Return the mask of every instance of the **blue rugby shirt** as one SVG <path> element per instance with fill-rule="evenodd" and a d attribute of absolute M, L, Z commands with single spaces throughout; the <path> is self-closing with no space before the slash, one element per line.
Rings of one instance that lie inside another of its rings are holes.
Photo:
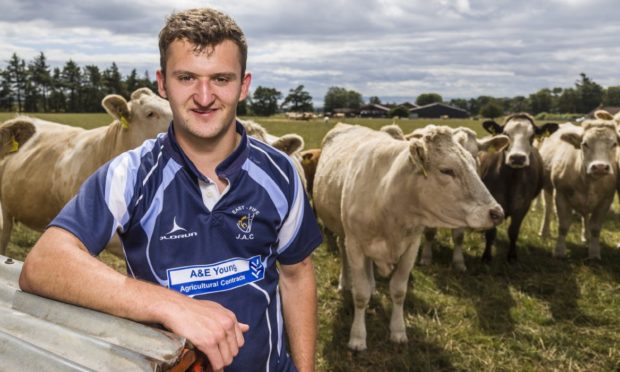
<path fill-rule="evenodd" d="M 215 301 L 234 312 L 239 321 L 250 325 L 250 330 L 244 334 L 246 342 L 228 370 L 286 370 L 294 368 L 285 346 L 276 261 L 282 264 L 293 264 L 302 261 L 321 243 L 321 235 L 298 175 L 291 161 L 285 154 L 247 135 L 243 126 L 238 122 L 235 127 L 242 137 L 239 147 L 215 169 L 219 177 L 227 179 L 229 185 L 215 205 L 208 202 L 207 191 L 210 181 L 198 171 L 176 142 L 172 125 L 155 139 L 145 141 L 140 147 L 122 154 L 108 162 L 86 180 L 77 194 L 50 224 L 68 230 L 83 242 L 92 255 L 98 255 L 115 232 L 120 234 L 125 253 L 128 274 L 136 278 L 160 284 L 195 298 Z"/>

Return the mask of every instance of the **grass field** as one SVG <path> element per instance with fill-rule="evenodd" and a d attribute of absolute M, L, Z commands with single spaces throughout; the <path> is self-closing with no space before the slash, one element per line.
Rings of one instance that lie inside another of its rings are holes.
<path fill-rule="evenodd" d="M 339 257 L 324 245 L 315 250 L 314 258 L 319 288 L 319 314 L 318 371 L 449 371 L 456 370 L 515 371 L 597 371 L 620 370 L 620 250 L 615 247 L 620 241 L 620 216 L 615 202 L 601 233 L 602 262 L 587 261 L 587 248 L 579 239 L 577 218 L 568 237 L 568 258 L 561 260 L 551 258 L 554 239 L 542 240 L 537 234 L 542 211 L 532 210 L 524 221 L 518 246 L 519 262 L 511 265 L 504 260 L 507 247 L 506 222 L 500 227 L 494 261 L 487 266 L 479 260 L 483 250 L 482 233 L 472 232 L 466 235 L 465 246 L 466 274 L 451 269 L 451 243 L 447 232 L 440 232 L 434 252 L 434 263 L 428 267 L 414 266 L 405 305 L 405 312 L 409 344 L 395 345 L 389 342 L 389 322 L 391 307 L 387 280 L 378 278 L 377 294 L 372 298 L 367 313 L 368 351 L 353 353 L 346 348 L 353 311 L 351 294 L 337 292 Z M 290 122 L 278 117 L 255 119 L 274 134 L 297 133 L 304 137 L 307 148 L 318 147 L 322 136 L 333 124 L 320 121 Z M 39 235 L 19 225 L 11 239 L 8 255 L 22 260 Z M 108 124 L 111 120 L 105 115 L 60 115 L 40 116 L 48 120 L 80 125 L 87 123 Z M 466 125 L 482 134 L 481 123 L 477 121 L 455 120 L 436 120 L 436 124 L 455 126 Z M 348 119 L 345 121 L 377 128 L 393 120 Z M 399 120 L 399 124 L 406 131 L 428 124 L 429 120 Z M 107 254 L 101 259 L 123 272 L 123 262 Z M 556 223 L 552 227 L 552 237 L 556 234 Z M 1 121 L 14 115 L 0 116 Z"/>

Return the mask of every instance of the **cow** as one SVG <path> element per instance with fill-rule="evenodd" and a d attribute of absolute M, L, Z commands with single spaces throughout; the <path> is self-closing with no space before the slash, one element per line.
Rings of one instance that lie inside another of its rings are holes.
<path fill-rule="evenodd" d="M 302 159 L 301 164 L 303 168 L 306 180 L 308 195 L 312 196 L 314 177 L 315 177 L 316 169 L 320 157 L 321 149 L 310 149 L 302 151 L 300 155 Z"/>
<path fill-rule="evenodd" d="M 165 131 L 172 118 L 171 110 L 167 101 L 159 97 L 147 88 L 140 88 L 132 93 L 129 103 L 120 95 L 107 95 L 102 101 L 103 107 L 115 120 L 109 125 L 89 130 L 51 122 L 31 117 L 23 116 L 8 121 L 3 125 L 31 125 L 36 129 L 32 135 L 16 153 L 0 160 L 0 198 L 1 210 L 4 223 L 0 236 L 0 254 L 4 254 L 9 241 L 14 221 L 19 222 L 35 230 L 42 231 L 61 209 L 77 192 L 82 182 L 100 166 L 120 153 L 136 147 L 149 138 L 153 138 L 159 133 Z M 122 252 L 114 251 L 116 255 L 123 256 Z"/>
<path fill-rule="evenodd" d="M 506 135 L 498 134 L 480 139 L 477 138 L 476 132 L 469 128 L 465 127 L 457 127 L 452 130 L 452 135 L 457 143 L 470 153 L 477 162 L 479 152 L 491 152 L 502 151 L 509 143 L 509 139 Z M 455 269 L 459 271 L 466 271 L 466 267 L 463 254 L 464 228 L 452 229 L 452 238 L 454 245 L 452 263 Z M 437 230 L 433 228 L 427 228 L 424 232 L 424 243 L 422 250 L 420 261 L 420 265 L 430 265 L 432 261 L 432 245 L 435 239 Z M 411 137 L 421 136 L 419 129 L 406 136 Z"/>
<path fill-rule="evenodd" d="M 559 224 L 554 256 L 560 258 L 566 255 L 565 241 L 571 222 L 573 209 L 581 216 L 583 224 L 582 239 L 589 242 L 588 259 L 600 259 L 599 235 L 604 218 L 610 207 L 616 190 L 618 167 L 617 162 L 619 138 L 613 118 L 598 112 L 595 119 L 585 119 L 579 127 L 569 123 L 563 124 L 560 129 L 545 141 L 540 149 L 545 172 L 544 185 L 545 212 L 540 231 L 541 236 L 549 236 L 549 227 L 554 201 Z"/>
<path fill-rule="evenodd" d="M 481 175 L 482 180 L 493 196 L 497 200 L 504 210 L 506 217 L 510 217 L 510 224 L 508 228 L 509 244 L 507 255 L 507 262 L 515 262 L 517 258 L 517 250 L 516 246 L 522 222 L 529 210 L 532 202 L 540 192 L 543 186 L 543 166 L 539 151 L 532 145 L 535 137 L 547 136 L 556 131 L 559 125 L 555 123 L 547 123 L 541 126 L 536 125 L 533 117 L 526 113 L 517 113 L 506 117 L 503 126 L 491 120 L 483 122 L 483 128 L 493 135 L 504 134 L 510 138 L 510 145 L 497 153 L 482 152 L 480 157 Z M 485 248 L 482 258 L 484 262 L 490 262 L 492 258 L 492 249 L 496 236 L 496 228 L 494 227 L 485 231 Z"/>
<path fill-rule="evenodd" d="M 448 127 L 430 127 L 422 137 L 408 141 L 396 140 L 386 133 L 359 126 L 339 123 L 327 133 L 322 142 L 321 157 L 316 170 L 313 195 L 316 212 L 326 228 L 339 237 L 341 254 L 341 288 L 349 288 L 351 284 L 355 310 L 348 346 L 352 350 L 366 350 L 365 310 L 374 286 L 373 261 L 381 275 L 391 275 L 390 290 L 393 306 L 390 324 L 391 340 L 399 344 L 407 341 L 403 310 L 408 278 L 416 258 L 424 226 L 454 228 L 466 226 L 481 229 L 497 225 L 503 218 L 503 210 L 493 199 L 476 174 L 475 162 L 471 155 L 455 142 Z"/>

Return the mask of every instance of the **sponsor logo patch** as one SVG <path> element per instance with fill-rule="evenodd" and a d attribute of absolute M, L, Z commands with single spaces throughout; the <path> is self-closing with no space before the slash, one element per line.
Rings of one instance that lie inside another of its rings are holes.
<path fill-rule="evenodd" d="M 178 225 L 176 221 L 176 216 L 173 220 L 173 225 L 170 231 L 164 235 L 160 236 L 160 241 L 167 240 L 185 239 L 194 237 L 198 236 L 197 232 L 189 232 L 184 228 Z"/>
<path fill-rule="evenodd" d="M 264 267 L 259 256 L 255 256 L 248 259 L 236 258 L 209 265 L 200 265 L 175 268 L 167 270 L 169 283 L 168 287 L 188 296 L 194 296 L 209 293 L 231 290 L 263 279 L 265 272 Z"/>

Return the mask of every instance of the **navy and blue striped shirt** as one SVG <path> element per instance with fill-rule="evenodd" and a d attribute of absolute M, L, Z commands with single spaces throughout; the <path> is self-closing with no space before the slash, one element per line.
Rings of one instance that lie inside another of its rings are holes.
<path fill-rule="evenodd" d="M 278 284 L 279 275 L 275 263 L 292 264 L 302 261 L 321 243 L 321 236 L 299 176 L 289 158 L 283 153 L 247 135 L 243 125 L 236 123 L 237 132 L 241 134 L 240 145 L 216 169 L 217 176 L 227 179 L 229 185 L 220 197 L 214 184 L 199 172 L 177 144 L 172 124 L 167 132 L 109 161 L 85 181 L 78 193 L 50 224 L 68 230 L 79 238 L 93 255 L 99 255 L 114 233 L 119 233 L 125 253 L 128 274 L 136 278 L 159 284 L 195 298 L 215 301 L 234 312 L 239 321 L 250 325 L 250 330 L 244 334 L 246 342 L 228 370 L 286 370 L 294 367 L 284 345 L 284 328 Z"/>

